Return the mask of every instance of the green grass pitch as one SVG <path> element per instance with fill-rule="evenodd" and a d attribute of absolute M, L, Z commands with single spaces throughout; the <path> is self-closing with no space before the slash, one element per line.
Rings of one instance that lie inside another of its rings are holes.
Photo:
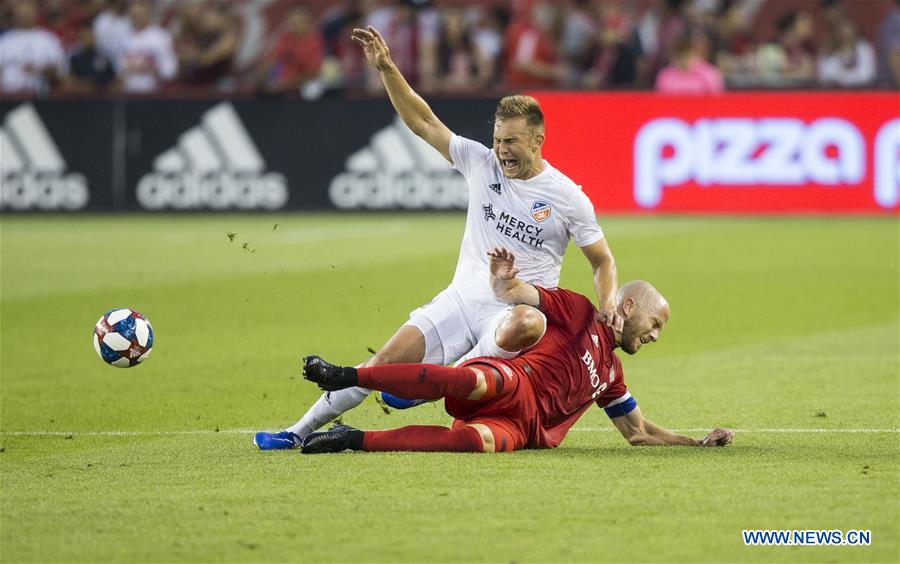
<path fill-rule="evenodd" d="M 672 303 L 672 317 L 659 342 L 623 360 L 627 380 L 648 419 L 699 437 L 716 425 L 740 430 L 726 449 L 633 448 L 616 434 L 600 409 L 588 412 L 559 449 L 496 455 L 346 453 L 305 457 L 298 452 L 257 452 L 250 431 L 280 428 L 295 421 L 319 394 L 299 376 L 299 357 L 311 353 L 354 364 L 383 343 L 413 310 L 450 282 L 464 223 L 463 215 L 324 215 L 2 217 L 0 311 L 0 471 L 0 561 L 103 561 L 885 561 L 900 561 L 900 306 L 898 302 L 898 219 L 601 217 L 618 263 L 620 282 L 640 277 L 654 282 Z M 144 365 L 127 370 L 108 367 L 97 358 L 89 339 L 99 314 L 120 305 L 146 313 L 157 335 L 153 354 Z M 744 547 L 741 529 L 871 529 L 870 547 Z M 363 429 L 450 421 L 438 403 L 386 415 L 371 398 L 344 420 Z M 590 271 L 577 249 L 570 249 L 560 285 L 590 293 Z"/>

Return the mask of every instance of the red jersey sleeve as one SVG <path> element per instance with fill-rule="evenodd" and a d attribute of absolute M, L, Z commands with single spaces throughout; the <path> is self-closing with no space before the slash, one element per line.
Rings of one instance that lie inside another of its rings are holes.
<path fill-rule="evenodd" d="M 540 302 L 538 309 L 545 314 L 549 322 L 564 328 L 568 333 L 573 333 L 583 329 L 587 323 L 592 322 L 595 312 L 594 306 L 589 299 L 578 293 L 563 289 L 549 290 L 539 286 L 535 286 L 539 292 Z"/>

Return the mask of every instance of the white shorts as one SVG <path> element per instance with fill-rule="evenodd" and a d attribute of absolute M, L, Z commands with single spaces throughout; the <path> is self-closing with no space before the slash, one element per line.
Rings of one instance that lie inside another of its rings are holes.
<path fill-rule="evenodd" d="M 423 362 L 446 365 L 456 361 L 471 350 L 484 335 L 494 333 L 508 311 L 512 306 L 498 301 L 486 302 L 470 300 L 465 300 L 457 289 L 450 287 L 440 293 L 429 303 L 411 312 L 407 324 L 418 328 L 425 336 L 426 350 Z"/>

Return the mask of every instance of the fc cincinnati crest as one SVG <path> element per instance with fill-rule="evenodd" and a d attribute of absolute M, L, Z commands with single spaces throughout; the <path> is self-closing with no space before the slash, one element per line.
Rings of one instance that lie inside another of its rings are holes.
<path fill-rule="evenodd" d="M 551 214 L 551 207 L 549 203 L 541 200 L 537 200 L 532 203 L 531 210 L 531 215 L 536 221 L 541 222 L 547 219 Z"/>

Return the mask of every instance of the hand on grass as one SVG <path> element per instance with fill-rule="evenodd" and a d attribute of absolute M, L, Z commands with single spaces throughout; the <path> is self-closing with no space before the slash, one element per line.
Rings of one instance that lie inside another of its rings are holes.
<path fill-rule="evenodd" d="M 734 432 L 728 429 L 716 428 L 705 437 L 701 442 L 701 446 L 708 447 L 717 447 L 724 446 L 731 443 Z"/>

